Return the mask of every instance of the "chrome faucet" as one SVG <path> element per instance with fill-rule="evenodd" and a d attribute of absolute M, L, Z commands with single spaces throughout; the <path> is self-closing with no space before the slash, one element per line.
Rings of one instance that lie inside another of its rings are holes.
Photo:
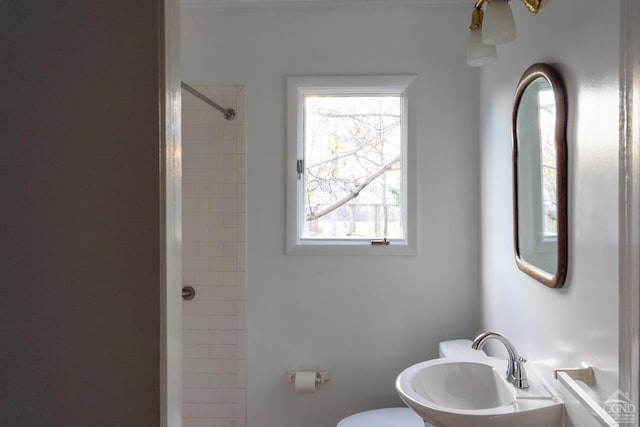
<path fill-rule="evenodd" d="M 477 336 L 473 341 L 472 348 L 480 351 L 489 339 L 495 339 L 500 342 L 506 347 L 509 357 L 509 359 L 506 374 L 506 379 L 515 387 L 521 389 L 527 389 L 529 386 L 525 370 L 523 365 L 526 361 L 524 357 L 519 356 L 512 343 L 500 334 L 493 332 L 486 332 Z"/>

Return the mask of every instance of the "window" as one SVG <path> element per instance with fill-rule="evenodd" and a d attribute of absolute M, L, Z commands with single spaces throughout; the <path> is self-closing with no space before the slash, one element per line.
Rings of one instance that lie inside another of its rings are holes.
<path fill-rule="evenodd" d="M 556 111 L 554 93 L 545 80 L 545 83 L 540 83 L 540 88 L 538 93 L 538 97 L 540 148 L 541 181 L 540 185 L 542 202 L 541 223 L 542 233 L 543 239 L 556 241 L 557 237 L 557 203 L 556 180 L 556 149 L 555 145 Z"/>
<path fill-rule="evenodd" d="M 414 76 L 340 76 L 328 77 L 288 77 L 288 170 L 288 253 L 369 254 L 414 254 L 415 214 L 415 172 L 415 148 L 411 142 L 409 100 L 408 88 Z"/>

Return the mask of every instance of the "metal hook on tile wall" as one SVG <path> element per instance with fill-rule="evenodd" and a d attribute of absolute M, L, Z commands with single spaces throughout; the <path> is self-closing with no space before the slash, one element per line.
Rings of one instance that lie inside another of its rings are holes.
<path fill-rule="evenodd" d="M 206 96 L 184 82 L 181 82 L 181 87 L 185 90 L 204 102 L 208 104 L 223 113 L 225 119 L 230 121 L 235 119 L 236 113 L 234 109 L 230 108 L 225 108 L 221 106 Z"/>

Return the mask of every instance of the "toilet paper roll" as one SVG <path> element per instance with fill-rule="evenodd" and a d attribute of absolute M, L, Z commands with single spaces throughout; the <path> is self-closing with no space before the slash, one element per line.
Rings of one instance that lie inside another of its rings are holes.
<path fill-rule="evenodd" d="M 316 372 L 300 371 L 295 372 L 294 388 L 296 393 L 314 393 L 316 384 Z"/>

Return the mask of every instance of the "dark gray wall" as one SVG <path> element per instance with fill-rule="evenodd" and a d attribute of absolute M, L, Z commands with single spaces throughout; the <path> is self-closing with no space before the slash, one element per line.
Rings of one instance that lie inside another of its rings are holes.
<path fill-rule="evenodd" d="M 24 1 L 0 1 L 0 426 L 157 426 L 159 422 L 159 217 L 158 0 L 63 1 L 37 0 Z"/>

